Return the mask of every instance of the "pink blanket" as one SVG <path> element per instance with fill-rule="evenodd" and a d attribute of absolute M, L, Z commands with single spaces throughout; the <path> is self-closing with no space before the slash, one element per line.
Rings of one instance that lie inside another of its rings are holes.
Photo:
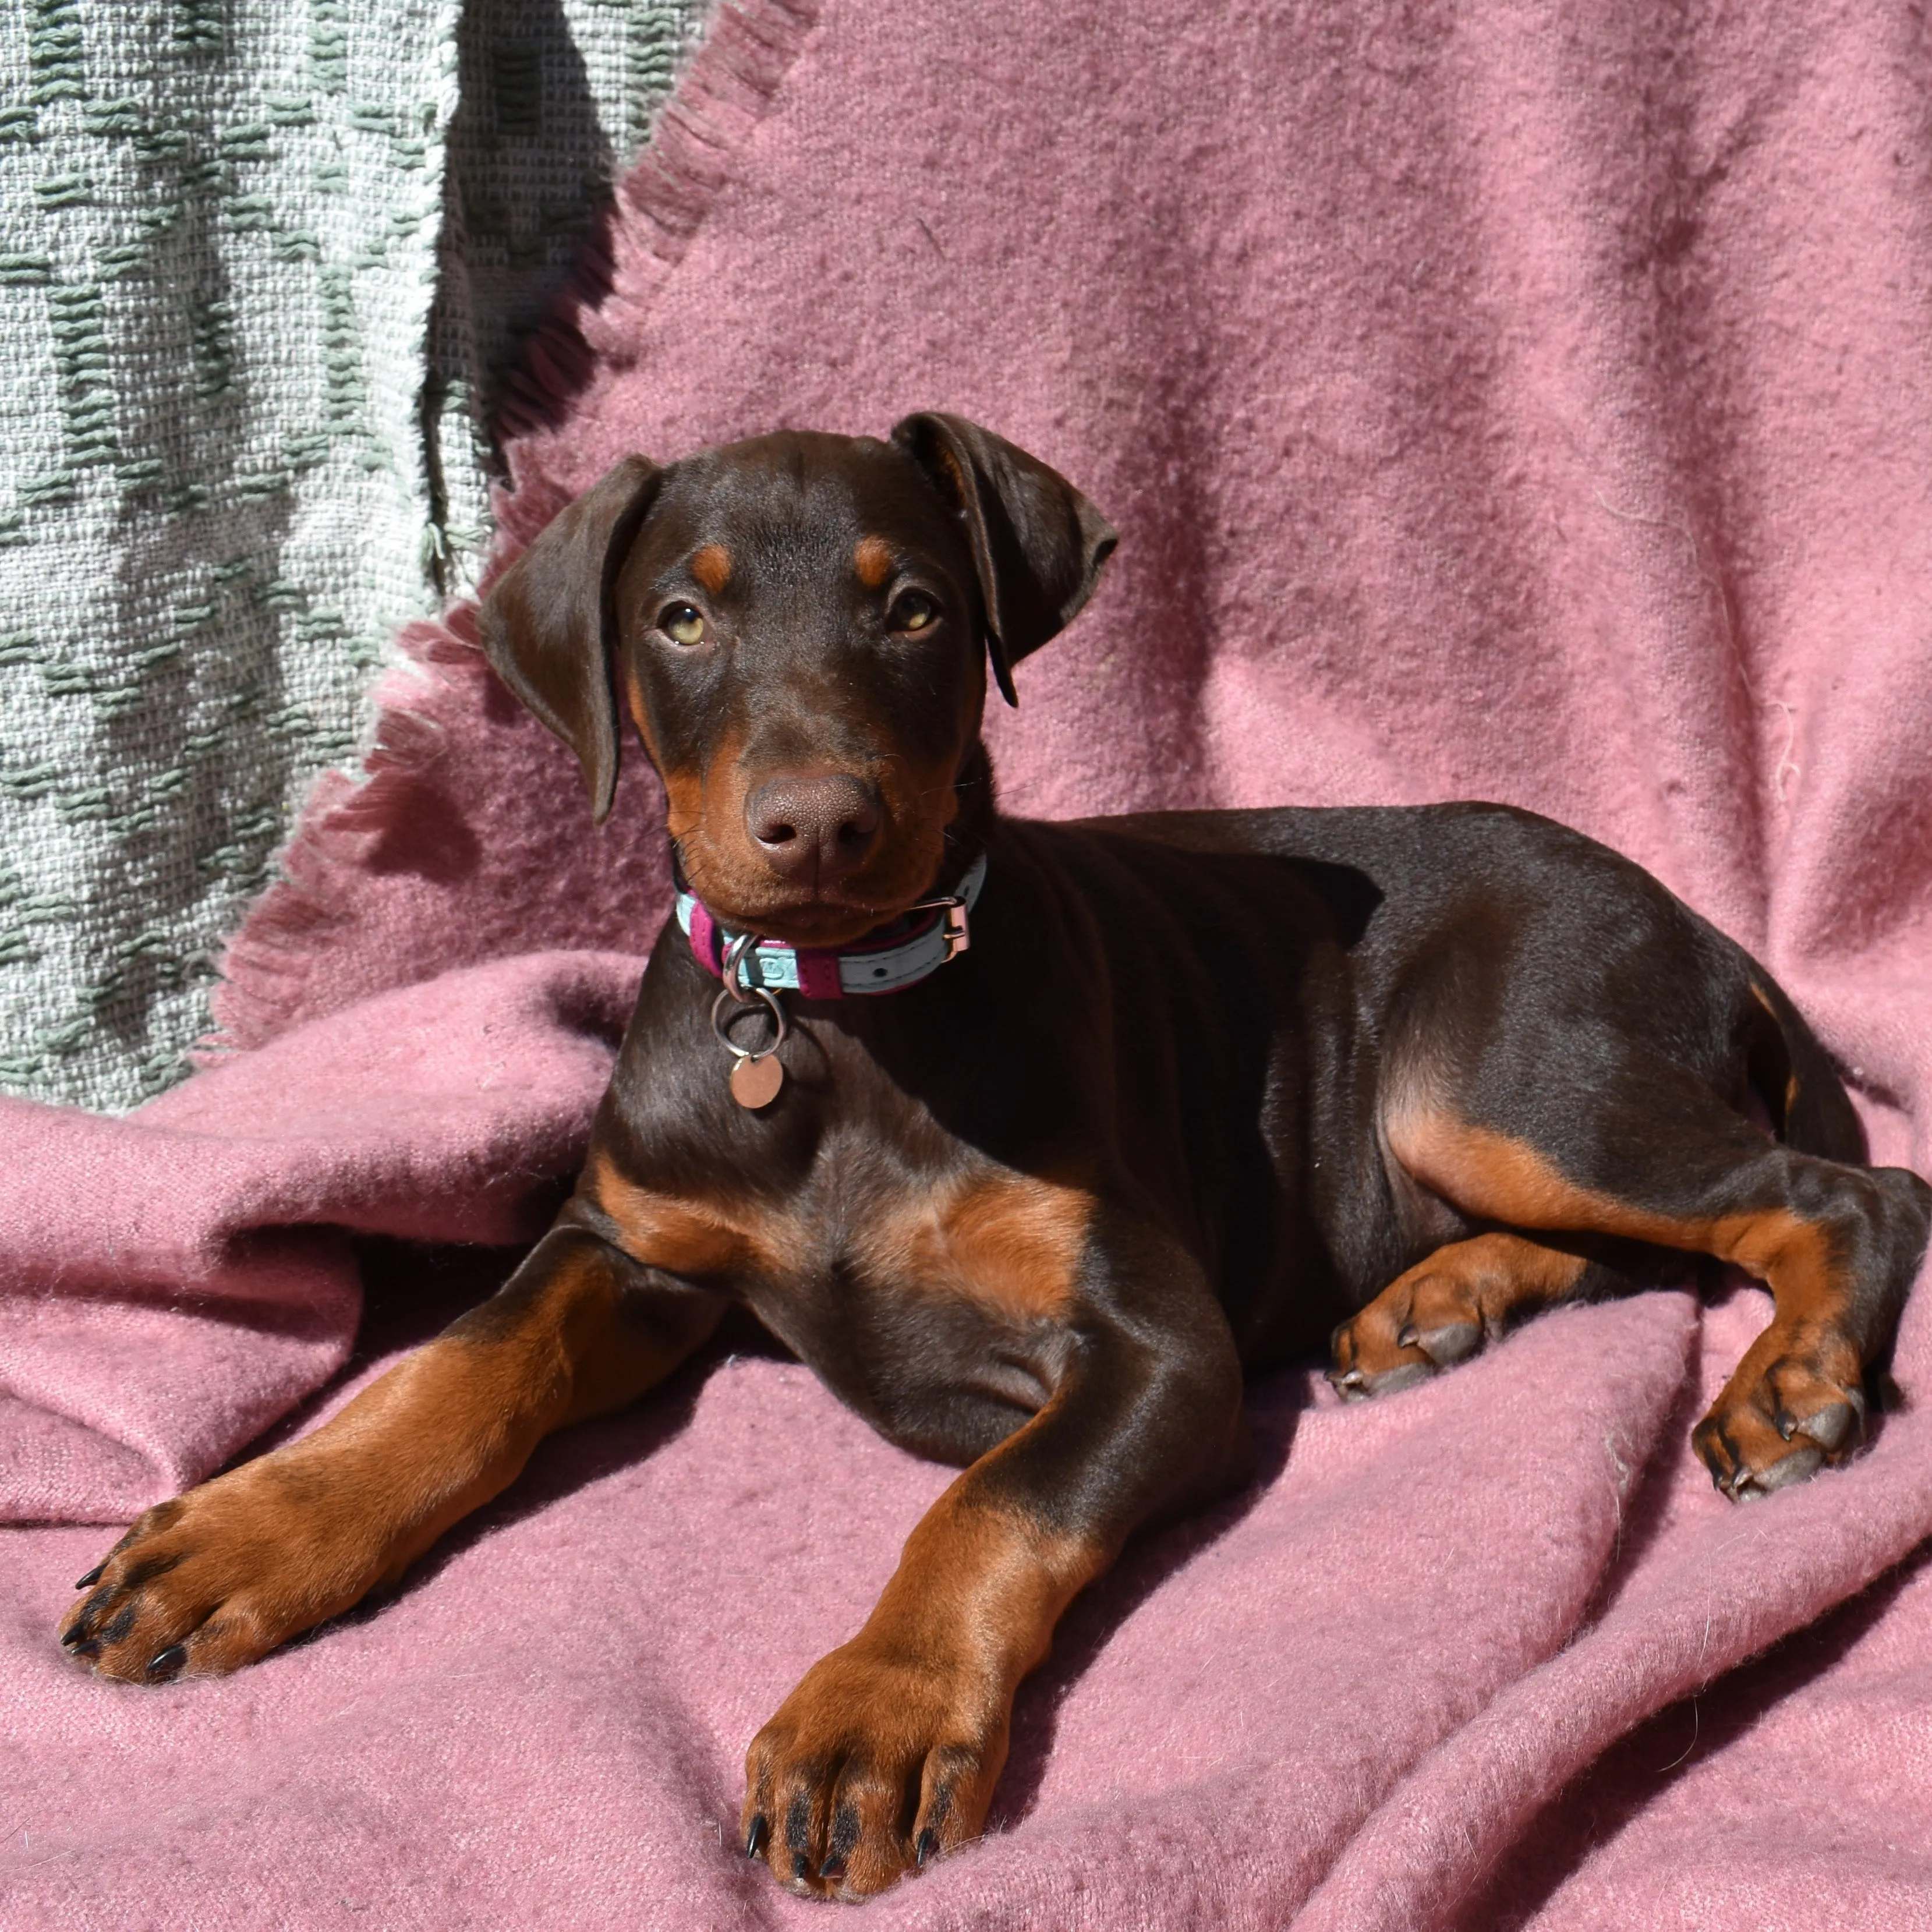
<path fill-rule="evenodd" d="M 719 19 L 574 308 L 533 350 L 517 409 L 504 554 L 609 464 L 788 423 L 875 434 L 915 406 L 974 416 L 1064 470 L 1123 530 L 1109 581 L 1074 631 L 1020 671 L 1023 709 L 991 721 L 1008 805 L 1049 814 L 1161 803 L 1506 799 L 1564 818 L 1637 856 L 1772 964 L 1850 1070 L 1880 1158 L 1932 1166 L 1932 387 L 1928 42 L 1908 9 L 1521 0 L 1344 8 L 1132 0 L 749 0 Z M 0 1875 L 12 1926 L 787 1926 L 837 1911 L 785 1898 L 732 1850 L 742 1748 L 802 1670 L 856 1626 L 946 1473 L 890 1450 L 784 1361 L 718 1351 L 634 1415 L 556 1439 L 508 1496 L 424 1562 L 398 1596 L 230 1681 L 146 1690 L 93 1682 L 57 1654 L 52 1624 L 114 1522 L 217 1466 L 278 1417 L 312 1418 L 487 1276 L 405 1244 L 526 1240 L 568 1177 L 666 890 L 657 802 L 634 754 L 610 826 L 593 835 L 569 760 L 490 682 L 464 611 L 416 636 L 421 674 L 397 677 L 371 782 L 326 793 L 229 964 L 227 1061 L 123 1122 L 11 1103 L 0 1110 L 0 1487 L 10 1514 L 0 1660 L 11 1734 Z M 987 1840 L 863 1910 L 880 1927 L 1778 1928 L 1932 1926 L 1932 1575 L 1903 1562 L 1932 1526 L 1932 1295 L 1908 1309 L 1897 1368 L 1918 1396 L 1854 1466 L 1742 1510 L 1713 1494 L 1686 1433 L 1768 1306 L 1744 1286 L 1712 1308 L 1672 1293 L 1556 1314 L 1426 1388 L 1342 1410 L 1311 1370 L 1253 1390 L 1262 1478 L 1212 1517 L 1145 1540 L 1071 1612 L 1054 1658 L 1021 1693 L 1014 1753 Z"/>

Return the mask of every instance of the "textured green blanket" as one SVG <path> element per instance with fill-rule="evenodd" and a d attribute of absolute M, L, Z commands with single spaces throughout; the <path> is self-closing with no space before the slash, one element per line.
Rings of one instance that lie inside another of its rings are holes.
<path fill-rule="evenodd" d="M 562 274 L 610 173 L 642 139 L 694 10 L 656 0 L 10 0 L 0 11 L 0 1088 L 105 1108 L 125 1106 L 170 1082 L 205 1024 L 213 958 L 320 771 L 354 760 L 368 682 L 394 627 L 462 582 L 483 538 L 487 458 L 475 424 L 494 371 Z"/>

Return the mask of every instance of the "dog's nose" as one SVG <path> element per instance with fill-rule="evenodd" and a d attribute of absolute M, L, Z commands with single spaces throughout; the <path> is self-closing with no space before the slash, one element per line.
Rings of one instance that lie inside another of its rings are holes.
<path fill-rule="evenodd" d="M 756 788 L 746 802 L 746 826 L 770 866 L 784 878 L 824 885 L 855 871 L 872 851 L 882 821 L 878 800 L 872 786 L 848 773 L 809 776 L 782 776 Z"/>

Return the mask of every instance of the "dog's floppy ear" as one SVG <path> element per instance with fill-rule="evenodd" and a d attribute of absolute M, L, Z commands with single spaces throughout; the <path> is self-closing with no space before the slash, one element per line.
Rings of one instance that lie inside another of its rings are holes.
<path fill-rule="evenodd" d="M 636 533 L 655 496 L 662 472 L 643 457 L 627 458 L 554 518 L 484 598 L 479 614 L 480 639 L 489 662 L 514 694 L 577 754 L 589 786 L 595 818 L 601 824 L 610 811 L 618 775 L 620 742 L 610 668 L 615 639 L 614 584 Z"/>
<path fill-rule="evenodd" d="M 962 518 L 968 535 L 986 611 L 988 650 L 996 680 L 1008 704 L 1017 705 L 1012 666 L 1058 634 L 1085 604 L 1118 539 L 1117 532 L 1093 505 L 1050 467 L 997 435 L 959 416 L 928 411 L 906 417 L 892 431 L 892 442 L 910 455 Z"/>

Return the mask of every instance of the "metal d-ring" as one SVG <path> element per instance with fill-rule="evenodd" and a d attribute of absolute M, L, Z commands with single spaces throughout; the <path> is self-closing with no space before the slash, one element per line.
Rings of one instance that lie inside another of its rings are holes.
<path fill-rule="evenodd" d="M 747 1001 L 761 988 L 746 984 L 742 977 L 743 962 L 757 942 L 754 935 L 746 932 L 730 939 L 726 944 L 722 956 L 721 976 L 725 990 L 741 1002 Z"/>
<path fill-rule="evenodd" d="M 716 1036 L 736 1060 L 760 1061 L 778 1051 L 788 1036 L 788 1026 L 783 1006 L 772 991 L 762 986 L 752 987 L 748 992 L 735 992 L 728 981 L 714 999 L 710 1018 Z M 775 1024 L 775 1036 L 768 1047 L 754 1051 L 739 1046 L 730 1037 L 730 1028 L 746 1014 L 757 1011 L 760 1000 Z M 736 1002 L 728 1011 L 727 1000 Z"/>

